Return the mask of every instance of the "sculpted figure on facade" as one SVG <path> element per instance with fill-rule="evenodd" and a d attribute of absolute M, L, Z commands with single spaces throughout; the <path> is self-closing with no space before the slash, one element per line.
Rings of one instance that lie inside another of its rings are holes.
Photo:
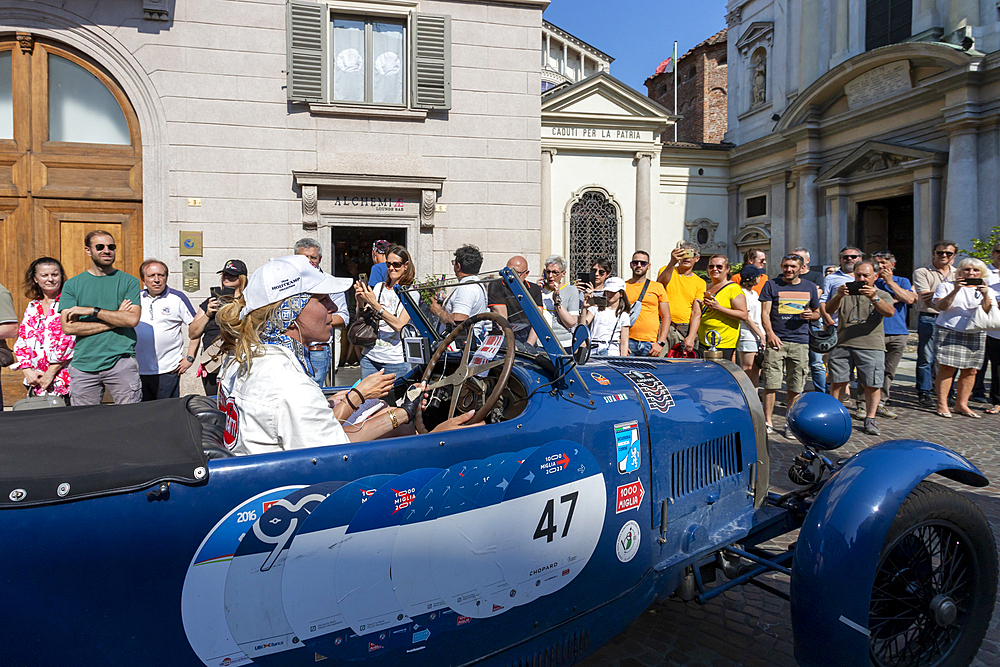
<path fill-rule="evenodd" d="M 751 88 L 751 106 L 756 106 L 765 102 L 766 98 L 766 53 L 762 50 L 758 50 L 753 57 L 753 74 Z"/>

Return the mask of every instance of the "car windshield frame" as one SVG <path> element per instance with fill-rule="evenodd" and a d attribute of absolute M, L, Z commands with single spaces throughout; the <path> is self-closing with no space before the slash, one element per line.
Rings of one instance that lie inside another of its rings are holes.
<path fill-rule="evenodd" d="M 518 303 L 535 305 L 525 284 L 517 273 L 507 267 L 497 271 L 472 274 L 473 280 L 469 276 L 459 277 L 443 277 L 406 286 L 395 285 L 394 289 L 410 317 L 410 323 L 422 336 L 430 340 L 436 347 L 448 334 L 441 331 L 436 318 L 430 320 L 429 305 L 433 299 L 440 299 L 445 292 L 445 301 L 459 285 L 479 284 L 483 286 L 488 296 L 489 286 L 496 282 L 503 282 L 511 291 Z M 537 351 L 533 352 L 519 346 L 517 354 L 536 359 L 544 354 L 556 368 L 557 384 L 565 385 L 565 377 L 572 371 L 585 390 L 589 391 L 572 355 L 561 344 L 538 307 L 521 307 L 528 324 L 538 336 Z M 418 300 L 413 295 L 420 295 Z"/>

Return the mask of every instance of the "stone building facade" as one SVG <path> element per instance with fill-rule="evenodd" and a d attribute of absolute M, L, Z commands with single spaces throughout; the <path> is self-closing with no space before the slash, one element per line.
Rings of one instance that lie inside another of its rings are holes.
<path fill-rule="evenodd" d="M 968 0 L 918 0 L 903 3 L 886 0 L 836 0 L 821 3 L 802 0 L 732 0 L 728 3 L 729 119 L 726 140 L 737 145 L 730 153 L 729 241 L 737 252 L 756 246 L 778 255 L 799 244 L 811 248 L 814 263 L 833 263 L 841 246 L 851 244 L 867 252 L 890 249 L 899 259 L 898 271 L 904 275 L 929 262 L 933 240 L 946 236 L 968 249 L 972 238 L 986 236 L 1000 215 L 1000 30 L 995 2 Z"/>
<path fill-rule="evenodd" d="M 419 275 L 452 273 L 452 251 L 466 242 L 482 247 L 488 267 L 500 266 L 514 253 L 525 254 L 534 265 L 539 260 L 540 106 L 539 44 L 545 0 L 468 1 L 464 0 L 98 0 L 79 4 L 53 0 L 6 0 L 0 13 L 0 255 L 0 282 L 15 291 L 18 310 L 26 305 L 18 287 L 28 262 L 42 254 L 62 259 L 71 275 L 87 268 L 82 239 L 90 229 L 109 229 L 119 243 L 117 266 L 134 274 L 145 257 L 159 257 L 171 267 L 170 285 L 189 288 L 196 304 L 207 295 L 226 259 L 241 258 L 253 270 L 269 258 L 289 253 L 296 239 L 312 235 L 324 246 L 323 269 L 345 276 L 368 270 L 372 239 L 385 238 L 408 246 Z M 201 233 L 200 255 L 182 255 L 181 232 Z"/>
<path fill-rule="evenodd" d="M 727 130 L 727 88 L 728 64 L 727 29 L 723 29 L 708 39 L 694 46 L 681 56 L 675 65 L 677 69 L 677 115 L 683 117 L 677 123 L 677 141 L 691 143 L 721 143 Z M 674 110 L 674 74 L 672 70 L 652 75 L 645 82 L 648 96 L 667 109 Z M 674 140 L 671 132 L 664 140 Z"/>

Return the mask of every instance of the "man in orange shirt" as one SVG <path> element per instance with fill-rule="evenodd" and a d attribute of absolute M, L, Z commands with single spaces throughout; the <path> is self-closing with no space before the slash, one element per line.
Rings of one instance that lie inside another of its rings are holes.
<path fill-rule="evenodd" d="M 699 248 L 695 243 L 683 242 L 672 251 L 669 263 L 660 270 L 658 281 L 666 290 L 671 316 L 671 323 L 667 339 L 669 348 L 681 342 L 688 336 L 692 309 L 695 300 L 703 295 L 707 288 L 706 281 L 694 273 L 694 268 L 700 258 Z"/>
<path fill-rule="evenodd" d="M 753 265 L 762 271 L 761 277 L 756 286 L 752 288 L 759 296 L 769 277 L 764 273 L 766 265 L 766 255 L 761 249 L 750 249 L 744 253 L 744 266 L 749 265 Z"/>
<path fill-rule="evenodd" d="M 647 278 L 649 267 L 649 253 L 639 250 L 634 253 L 630 265 L 633 275 L 626 283 L 626 295 L 631 305 L 641 300 L 641 311 L 629 330 L 629 355 L 634 356 L 660 356 L 661 351 L 666 350 L 671 314 L 666 292 L 660 283 Z"/>

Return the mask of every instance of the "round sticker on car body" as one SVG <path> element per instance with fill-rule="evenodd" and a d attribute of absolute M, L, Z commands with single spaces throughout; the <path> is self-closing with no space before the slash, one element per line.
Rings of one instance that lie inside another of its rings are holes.
<path fill-rule="evenodd" d="M 639 526 L 636 521 L 630 519 L 622 528 L 619 533 L 616 544 L 616 554 L 619 561 L 623 563 L 627 563 L 632 560 L 638 551 L 641 537 L 641 532 Z"/>

